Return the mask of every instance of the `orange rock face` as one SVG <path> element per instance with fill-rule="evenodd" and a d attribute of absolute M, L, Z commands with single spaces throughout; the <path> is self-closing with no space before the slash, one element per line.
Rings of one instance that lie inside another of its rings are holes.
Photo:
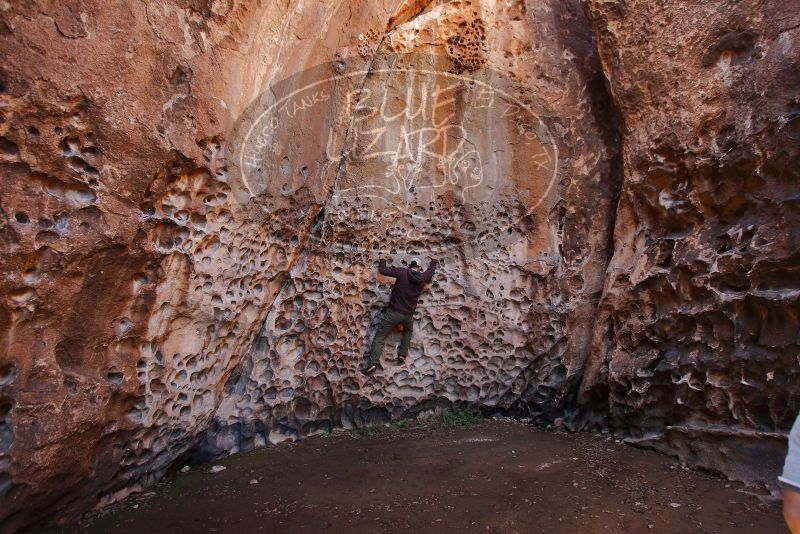
<path fill-rule="evenodd" d="M 775 460 L 793 413 L 797 382 L 796 210 L 797 112 L 797 22 L 775 10 L 758 19 L 703 2 L 692 17 L 670 8 L 603 1 L 578 2 L 396 1 L 323 2 L 149 1 L 117 6 L 78 0 L 0 6 L 0 131 L 1 355 L 0 364 L 0 520 L 5 528 L 65 521 L 155 483 L 176 462 L 230 453 L 331 429 L 453 406 L 474 406 L 568 426 L 609 427 L 747 481 L 764 480 L 774 466 L 758 471 L 719 461 L 723 455 L 686 449 L 688 435 Z M 411 352 L 403 362 L 393 355 L 398 336 L 390 336 L 379 372 L 366 378 L 358 372 L 392 281 L 375 275 L 380 256 L 401 264 L 413 255 L 444 261 L 417 311 Z M 636 41 L 655 19 L 661 23 L 648 41 Z"/>

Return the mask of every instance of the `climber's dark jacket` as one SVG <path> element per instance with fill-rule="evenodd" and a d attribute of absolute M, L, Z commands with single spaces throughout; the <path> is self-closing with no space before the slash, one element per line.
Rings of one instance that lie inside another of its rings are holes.
<path fill-rule="evenodd" d="M 431 262 L 427 270 L 423 272 L 417 272 L 411 269 L 405 268 L 387 266 L 385 260 L 380 260 L 378 269 L 380 274 L 391 277 L 396 278 L 390 297 L 389 308 L 405 315 L 413 315 L 415 309 L 420 295 L 424 289 L 425 285 L 432 279 L 439 262 L 434 259 Z"/>

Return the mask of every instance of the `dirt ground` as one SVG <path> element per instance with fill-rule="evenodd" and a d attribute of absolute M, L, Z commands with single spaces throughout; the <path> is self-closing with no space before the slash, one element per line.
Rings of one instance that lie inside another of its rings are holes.
<path fill-rule="evenodd" d="M 129 498 L 101 516 L 83 523 L 71 532 L 106 533 L 350 533 L 409 532 L 574 533 L 615 532 L 699 533 L 704 532 L 785 533 L 779 505 L 762 503 L 758 497 L 739 491 L 739 485 L 686 469 L 670 457 L 634 448 L 605 435 L 549 433 L 519 423 L 489 420 L 473 426 L 390 430 L 368 437 L 349 432 L 311 438 L 294 444 L 284 444 L 215 461 L 227 469 L 213 474 L 208 464 L 171 477 L 147 494 Z"/>

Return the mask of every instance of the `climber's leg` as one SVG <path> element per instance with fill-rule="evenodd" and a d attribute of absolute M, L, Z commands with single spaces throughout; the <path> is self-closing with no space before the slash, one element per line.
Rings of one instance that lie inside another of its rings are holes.
<path fill-rule="evenodd" d="M 404 330 L 401 343 L 398 349 L 398 356 L 405 358 L 408 354 L 413 333 L 413 315 L 403 315 L 401 321 Z"/>
<path fill-rule="evenodd" d="M 368 360 L 364 368 L 367 369 L 378 362 L 382 353 L 386 338 L 389 333 L 397 323 L 400 315 L 388 307 L 381 312 L 381 316 L 372 343 Z"/>

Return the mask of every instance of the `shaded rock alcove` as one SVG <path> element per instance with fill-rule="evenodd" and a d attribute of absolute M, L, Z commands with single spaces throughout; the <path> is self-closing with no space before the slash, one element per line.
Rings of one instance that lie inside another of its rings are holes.
<path fill-rule="evenodd" d="M 159 480 L 180 459 L 232 453 L 308 434 L 447 407 L 467 406 L 575 429 L 606 429 L 772 493 L 788 429 L 798 409 L 798 285 L 800 106 L 800 10 L 775 1 L 673 3 L 623 0 L 270 2 L 234 0 L 144 2 L 112 6 L 89 0 L 0 5 L 0 174 L 1 307 L 0 400 L 0 522 L 9 528 L 73 520 L 88 509 L 114 502 Z M 375 277 L 375 260 L 382 255 L 404 262 L 413 253 L 445 261 L 415 317 L 417 326 L 409 358 L 398 362 L 387 345 L 384 370 L 367 379 L 357 372 L 390 281 Z M 324 78 L 336 82 L 302 95 L 300 107 L 264 115 L 273 103 Z M 270 148 L 247 160 L 248 140 Z"/>

